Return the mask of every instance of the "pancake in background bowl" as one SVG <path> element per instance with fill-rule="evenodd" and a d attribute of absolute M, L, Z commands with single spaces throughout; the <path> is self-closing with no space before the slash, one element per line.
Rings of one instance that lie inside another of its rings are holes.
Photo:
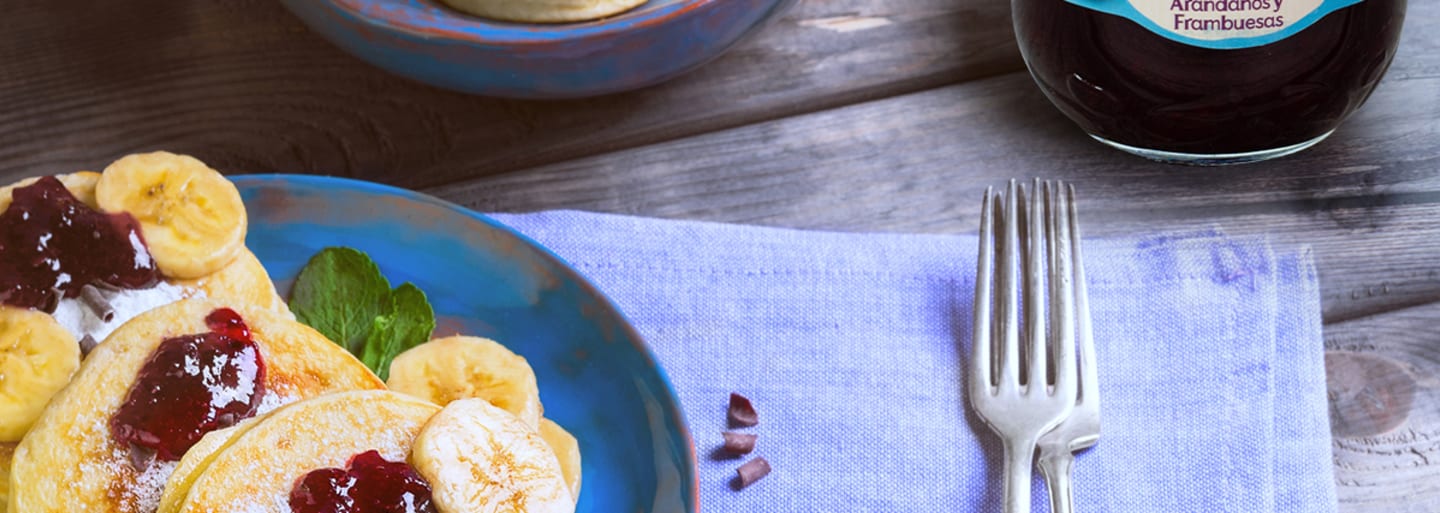
<path fill-rule="evenodd" d="M 619 14 L 643 4 L 647 0 L 443 0 L 447 5 L 468 14 L 505 21 L 535 23 L 559 23 L 589 21 Z"/>

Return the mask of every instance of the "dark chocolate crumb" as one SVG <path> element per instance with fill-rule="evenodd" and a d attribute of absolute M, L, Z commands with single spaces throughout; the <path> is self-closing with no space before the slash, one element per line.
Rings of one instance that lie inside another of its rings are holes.
<path fill-rule="evenodd" d="M 739 488 L 743 489 L 753 484 L 771 472 L 771 467 L 767 460 L 762 457 L 757 457 L 741 465 L 737 470 L 737 474 L 739 482 Z"/>
<path fill-rule="evenodd" d="M 155 450 L 139 446 L 131 445 L 129 455 L 132 466 L 137 472 L 142 473 L 149 468 L 149 466 L 155 462 L 157 455 Z"/>
<path fill-rule="evenodd" d="M 730 397 L 728 413 L 729 421 L 732 426 L 752 427 L 758 424 L 758 416 L 750 400 L 747 398 L 736 393 L 732 393 Z"/>
<path fill-rule="evenodd" d="M 78 342 L 83 356 L 87 356 L 99 343 L 93 338 L 93 336 L 87 333 Z"/>
<path fill-rule="evenodd" d="M 724 449 L 729 452 L 739 454 L 748 454 L 754 450 L 758 436 L 753 434 L 748 434 L 729 432 L 724 432 Z"/>

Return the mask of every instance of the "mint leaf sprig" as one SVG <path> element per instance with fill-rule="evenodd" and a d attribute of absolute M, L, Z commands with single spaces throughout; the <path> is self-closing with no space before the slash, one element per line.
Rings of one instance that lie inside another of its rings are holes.
<path fill-rule="evenodd" d="M 313 256 L 301 271 L 292 288 L 289 306 L 299 321 L 315 329 L 328 338 L 349 351 L 383 380 L 388 379 L 389 365 L 395 356 L 430 339 L 436 324 L 434 312 L 423 291 L 408 281 L 392 290 L 389 283 L 377 266 L 365 253 L 349 247 L 328 247 Z"/>

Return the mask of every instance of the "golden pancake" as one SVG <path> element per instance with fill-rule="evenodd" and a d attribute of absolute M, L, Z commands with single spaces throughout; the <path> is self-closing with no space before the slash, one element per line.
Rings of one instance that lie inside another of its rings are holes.
<path fill-rule="evenodd" d="M 178 509 L 161 509 L 162 513 L 238 512 L 256 513 L 265 512 L 289 513 L 288 499 L 297 482 L 312 471 L 327 468 L 345 469 L 353 456 L 373 449 L 390 462 L 406 462 L 413 440 L 423 426 L 440 408 L 428 402 L 388 391 L 356 391 L 338 393 L 291 404 L 276 410 L 261 421 L 235 435 L 205 462 L 197 466 L 198 472 Z"/>
<path fill-rule="evenodd" d="M 598 19 L 619 14 L 643 4 L 647 0 L 442 0 L 449 6 L 463 12 L 483 17 L 507 21 L 541 23 L 552 23 L 575 22 Z"/>
<path fill-rule="evenodd" d="M 6 512 L 8 503 L 9 488 L 10 468 L 15 448 L 17 444 L 13 443 L 0 443 L 0 512 Z"/>
<path fill-rule="evenodd" d="M 177 510 L 194 481 L 210 462 L 212 457 L 250 428 L 271 414 L 267 413 L 245 420 L 231 427 L 208 433 L 189 449 L 177 464 L 166 483 L 159 502 L 158 513 L 171 512 Z"/>
<path fill-rule="evenodd" d="M 54 176 L 79 200 L 92 208 L 99 209 L 95 196 L 95 187 L 102 174 L 91 171 L 80 171 L 73 173 Z M 31 177 L 16 182 L 10 185 L 0 188 L 0 211 L 4 211 L 11 203 L 11 194 L 14 189 L 24 187 L 35 183 L 41 177 Z"/>
<path fill-rule="evenodd" d="M 178 462 L 157 461 L 140 471 L 131 462 L 129 449 L 112 438 L 110 420 L 126 400 L 143 367 L 164 340 L 174 337 L 211 332 L 205 319 L 212 311 L 227 307 L 237 312 L 249 327 L 266 368 L 264 383 L 267 391 L 257 413 L 263 413 L 281 405 L 337 391 L 384 388 L 380 380 L 349 353 L 310 328 L 263 308 L 192 298 L 153 309 L 125 323 L 92 352 L 66 388 L 57 394 L 16 449 L 11 472 L 11 511 L 31 513 L 88 512 L 148 513 L 157 507 L 163 486 Z"/>
<path fill-rule="evenodd" d="M 278 293 L 268 273 L 255 255 L 246 248 L 241 248 L 241 253 L 234 261 L 212 274 L 202 278 L 191 280 L 168 280 L 174 284 L 186 288 L 200 291 L 205 297 L 227 303 L 236 303 L 268 308 L 287 318 L 293 319 L 293 315 L 290 311 L 285 301 Z"/>

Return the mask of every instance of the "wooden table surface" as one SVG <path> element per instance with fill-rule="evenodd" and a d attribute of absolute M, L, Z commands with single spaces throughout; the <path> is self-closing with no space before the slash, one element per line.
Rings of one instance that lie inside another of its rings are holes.
<path fill-rule="evenodd" d="M 86 2 L 84 8 L 66 2 L 7 1 L 0 31 L 0 184 L 28 175 L 98 168 L 125 153 L 159 149 L 192 154 L 227 172 L 319 173 L 362 178 L 421 190 L 482 211 L 514 212 L 565 208 L 662 217 L 850 231 L 973 232 L 982 190 L 1012 177 L 1040 176 L 1075 181 L 1082 192 L 1089 234 L 1109 235 L 1218 226 L 1233 234 L 1269 233 L 1279 241 L 1311 245 L 1321 273 L 1337 477 L 1343 512 L 1440 512 L 1440 329 L 1440 168 L 1440 1 L 1411 2 L 1399 54 L 1371 101 L 1329 140 L 1299 155 L 1259 165 L 1213 169 L 1167 166 L 1144 161 L 1093 143 L 1045 100 L 1023 69 L 1005 0 L 808 0 L 767 29 L 702 69 L 660 87 L 602 98 L 548 103 L 467 97 L 392 77 L 338 51 L 269 0 Z"/>

